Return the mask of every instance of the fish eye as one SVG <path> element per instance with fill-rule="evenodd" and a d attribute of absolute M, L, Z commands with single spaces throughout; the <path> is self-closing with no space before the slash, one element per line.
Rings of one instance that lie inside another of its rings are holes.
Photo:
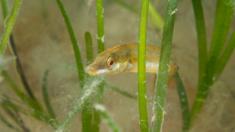
<path fill-rule="evenodd" d="M 106 62 L 108 67 L 111 67 L 114 63 L 114 59 L 113 61 L 112 57 L 110 57 L 106 60 L 108 61 Z"/>

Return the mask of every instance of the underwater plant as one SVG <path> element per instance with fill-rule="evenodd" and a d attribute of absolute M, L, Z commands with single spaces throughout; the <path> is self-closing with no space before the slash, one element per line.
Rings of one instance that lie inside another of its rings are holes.
<path fill-rule="evenodd" d="M 210 48 L 208 45 L 206 31 L 205 22 L 204 18 L 202 5 L 201 0 L 197 1 L 198 0 L 192 0 L 193 7 L 195 16 L 196 25 L 198 40 L 198 44 L 199 66 L 199 71 L 198 88 L 196 96 L 191 112 L 191 124 L 192 124 L 197 115 L 201 110 L 204 103 L 213 84 L 217 81 L 224 69 L 226 64 L 231 56 L 234 50 L 235 46 L 235 39 L 234 41 L 235 34 L 234 30 L 230 35 L 230 27 L 233 20 L 234 12 L 234 0 L 217 0 L 216 7 L 214 22 L 213 32 L 212 34 Z"/>
<path fill-rule="evenodd" d="M 122 131 L 122 127 L 113 119 L 112 115 L 103 103 L 103 96 L 106 94 L 107 90 L 111 90 L 123 96 L 138 102 L 139 121 L 139 127 L 141 132 L 163 132 L 164 119 L 166 114 L 166 101 L 171 61 L 172 42 L 174 35 L 174 30 L 175 18 L 178 10 L 177 6 L 180 1 L 176 0 L 168 0 L 165 15 L 163 19 L 150 0 L 140 0 L 140 9 L 124 0 L 115 0 L 109 1 L 119 5 L 131 12 L 139 15 L 138 40 L 136 45 L 138 50 L 137 64 L 138 89 L 137 96 L 122 89 L 108 83 L 103 76 L 93 76 L 86 71 L 85 65 L 91 63 L 96 59 L 94 54 L 98 53 L 97 57 L 106 51 L 105 41 L 104 4 L 107 1 L 99 0 L 95 0 L 96 14 L 96 37 L 92 37 L 92 33 L 88 31 L 84 33 L 86 58 L 82 58 L 81 44 L 77 36 L 67 9 L 62 0 L 56 0 L 52 1 L 58 6 L 58 11 L 62 17 L 70 38 L 70 43 L 73 50 L 74 59 L 76 64 L 77 79 L 79 82 L 79 94 L 72 103 L 72 107 L 62 120 L 58 120 L 58 116 L 53 107 L 48 90 L 48 77 L 51 70 L 45 70 L 42 79 L 41 89 L 42 100 L 35 96 L 32 86 L 29 85 L 16 45 L 13 29 L 22 4 L 22 0 L 14 0 L 11 11 L 8 11 L 9 2 L 6 0 L 1 0 L 2 15 L 4 22 L 4 31 L 1 35 L 0 46 L 0 61 L 5 60 L 7 47 L 10 47 L 13 53 L 17 74 L 20 78 L 21 84 L 16 83 L 19 81 L 13 79 L 4 65 L 0 64 L 0 71 L 5 83 L 9 86 L 10 90 L 16 95 L 16 99 L 5 93 L 1 93 L 0 108 L 0 121 L 13 130 L 27 132 L 31 131 L 21 115 L 24 115 L 32 117 L 50 126 L 57 132 L 67 131 L 68 127 L 74 118 L 78 117 L 79 112 L 81 115 L 81 132 L 100 132 L 103 121 L 112 132 L 118 132 Z M 195 26 L 197 35 L 198 59 L 198 77 L 197 92 L 191 109 L 189 102 L 187 92 L 187 87 L 185 87 L 179 71 L 176 71 L 173 77 L 175 79 L 182 116 L 182 131 L 190 131 L 202 109 L 213 85 L 218 81 L 235 48 L 235 32 L 231 24 L 234 18 L 235 6 L 234 0 L 216 0 L 216 7 L 213 30 L 210 43 L 209 43 L 202 1 L 200 0 L 192 0 L 193 9 L 195 18 Z M 161 48 L 160 53 L 155 52 L 161 56 L 158 64 L 159 68 L 156 75 L 153 101 L 151 102 L 147 96 L 146 73 L 147 69 L 146 64 L 148 60 L 146 58 L 147 50 L 148 24 L 150 24 L 161 34 Z M 114 64 L 113 60 L 108 59 L 103 61 L 109 65 Z M 148 105 L 152 103 L 152 114 Z M 95 43 L 97 43 L 97 51 L 94 52 Z M 93 38 L 97 39 L 93 43 Z"/>
<path fill-rule="evenodd" d="M 32 91 L 32 89 L 29 85 L 23 69 L 21 61 L 19 56 L 18 55 L 14 39 L 12 32 L 22 1 L 18 0 L 14 1 L 14 3 L 11 11 L 8 17 L 8 1 L 4 0 L 1 0 L 2 9 L 3 15 L 5 22 L 5 31 L 2 36 L 0 46 L 1 44 L 1 51 L 0 53 L 3 60 L 5 59 L 5 58 L 4 54 L 7 47 L 7 45 L 9 42 L 15 57 L 16 55 L 16 67 L 19 77 L 20 75 L 21 83 L 22 81 L 24 91 L 21 90 L 21 89 L 7 72 L 4 66 L 5 65 L 1 66 L 1 74 L 10 87 L 13 92 L 22 102 L 22 103 L 28 107 L 27 109 L 15 103 L 15 99 L 8 97 L 8 95 L 0 95 L 2 96 L 1 105 L 2 108 L 9 117 L 15 122 L 17 126 L 14 126 L 16 125 L 10 123 L 6 118 L 6 117 L 1 114 L 1 121 L 9 127 L 18 131 L 25 131 L 25 132 L 29 131 L 29 130 L 22 119 L 21 118 L 20 113 L 27 115 L 29 115 L 37 119 L 47 123 L 53 127 L 55 128 L 57 123 L 55 115 L 50 103 L 47 91 L 47 80 L 48 72 L 46 72 L 43 80 L 43 84 L 42 88 L 44 101 L 43 103 L 45 103 L 47 110 L 43 109 L 41 104 L 38 100 L 34 95 Z"/>

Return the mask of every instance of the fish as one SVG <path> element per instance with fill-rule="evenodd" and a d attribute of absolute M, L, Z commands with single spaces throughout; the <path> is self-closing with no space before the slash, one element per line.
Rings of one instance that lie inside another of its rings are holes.
<path fill-rule="evenodd" d="M 125 72 L 136 73 L 138 72 L 138 44 L 132 43 L 128 44 L 122 44 L 109 48 L 105 50 L 99 54 L 97 56 L 92 63 L 88 65 L 85 69 L 86 73 L 87 73 L 91 76 L 103 75 L 108 74 L 116 74 Z M 147 44 L 146 47 L 146 73 L 158 74 L 158 71 L 160 56 L 160 52 L 161 48 L 159 46 L 151 44 Z M 168 70 L 169 76 L 173 76 L 176 72 L 178 68 L 176 64 L 174 62 L 170 61 Z"/>

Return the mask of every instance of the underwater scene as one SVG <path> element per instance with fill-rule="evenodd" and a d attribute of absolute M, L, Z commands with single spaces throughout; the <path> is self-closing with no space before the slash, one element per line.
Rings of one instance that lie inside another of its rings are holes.
<path fill-rule="evenodd" d="M 0 0 L 0 132 L 235 132 L 235 11 L 235 0 Z"/>

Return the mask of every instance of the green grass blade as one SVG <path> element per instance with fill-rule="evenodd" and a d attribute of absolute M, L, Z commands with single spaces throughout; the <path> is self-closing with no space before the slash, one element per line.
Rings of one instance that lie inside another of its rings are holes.
<path fill-rule="evenodd" d="M 161 31 L 162 31 L 164 24 L 163 18 L 161 16 L 155 9 L 152 3 L 150 1 L 149 6 L 149 8 L 150 22 L 157 28 Z"/>
<path fill-rule="evenodd" d="M 87 80 L 85 85 L 84 86 L 83 91 L 84 89 L 83 93 L 79 99 L 75 99 L 74 105 L 73 106 L 69 113 L 67 115 L 65 119 L 59 126 L 56 131 L 57 132 L 64 132 L 67 127 L 70 123 L 71 121 L 77 114 L 79 112 L 84 108 L 84 105 L 94 97 L 96 97 L 99 89 L 98 88 L 98 87 L 104 80 L 100 78 L 91 78 L 91 80 Z"/>
<path fill-rule="evenodd" d="M 12 33 L 10 36 L 10 44 L 13 52 L 16 58 L 16 65 L 17 71 L 19 75 L 23 85 L 24 85 L 25 90 L 30 97 L 34 100 L 37 101 L 36 97 L 34 96 L 33 92 L 32 92 L 27 80 L 25 75 L 24 72 L 20 59 L 20 57 L 18 55 L 15 42 Z M 6 1 L 4 0 L 2 0 L 2 5 L 4 20 L 8 14 L 8 5 Z"/>
<path fill-rule="evenodd" d="M 30 99 L 32 98 L 27 98 L 27 97 L 24 99 L 20 99 L 29 107 L 26 107 L 24 108 L 21 103 L 21 105 L 17 105 L 16 103 L 13 103 L 12 99 L 10 100 L 9 98 L 6 102 L 6 98 L 4 104 L 5 105 L 7 105 L 7 107 L 16 112 L 18 113 L 16 114 L 20 113 L 25 115 L 34 117 L 36 119 L 44 122 L 50 125 L 54 128 L 56 128 L 57 124 L 57 121 L 52 119 L 51 118 L 51 117 L 47 115 L 44 111 L 35 108 L 33 103 L 35 103 L 31 100 Z"/>
<path fill-rule="evenodd" d="M 83 119 L 82 126 L 82 131 L 85 132 L 90 132 L 88 131 L 95 132 L 99 132 L 99 127 L 100 117 L 98 112 L 97 114 L 97 111 L 93 108 L 93 104 L 92 103 L 88 101 L 88 102 L 85 103 L 82 111 L 82 121 Z"/>
<path fill-rule="evenodd" d="M 100 113 L 94 108 L 94 103 L 93 106 L 93 111 L 92 126 L 93 127 L 92 130 L 94 132 L 100 132 L 101 117 Z"/>
<path fill-rule="evenodd" d="M 137 7 L 136 9 L 134 6 L 133 6 L 127 3 L 126 1 L 122 0 L 112 0 L 123 7 L 128 10 L 132 12 L 138 13 Z"/>
<path fill-rule="evenodd" d="M 11 48 L 13 52 L 15 57 L 16 57 L 16 66 L 17 72 L 20 77 L 22 83 L 26 92 L 29 96 L 31 98 L 36 101 L 39 105 L 39 103 L 37 99 L 31 89 L 32 89 L 29 84 L 27 79 L 22 65 L 21 60 L 19 56 L 17 51 L 15 42 L 12 34 L 10 37 L 10 42 Z"/>
<path fill-rule="evenodd" d="M 9 96 L 4 95 L 2 97 L 1 95 L 1 100 L 4 100 L 1 102 L 5 102 L 4 101 L 6 102 L 6 99 L 7 97 L 9 101 L 8 101 L 7 105 L 12 109 L 13 109 L 13 110 L 28 116 L 29 115 L 32 113 L 28 112 L 28 108 L 23 106 L 24 105 L 20 104 L 22 102 L 19 103 L 18 101 L 8 97 Z M 19 104 L 21 105 L 18 105 Z"/>
<path fill-rule="evenodd" d="M 217 79 L 218 77 L 223 71 L 225 67 L 233 52 L 235 47 L 235 33 L 234 31 L 223 53 L 218 60 L 218 64 L 216 66 L 216 71 L 215 75 Z"/>
<path fill-rule="evenodd" d="M 28 104 L 32 107 L 37 110 L 42 110 L 41 106 L 38 104 L 33 100 L 25 94 L 24 93 L 20 88 L 18 88 L 17 84 L 16 84 L 7 72 L 3 70 L 1 73 L 1 74 L 4 78 L 5 80 L 9 85 L 12 90 L 17 96 L 18 97 L 24 102 L 27 104 Z"/>
<path fill-rule="evenodd" d="M 196 29 L 198 44 L 198 52 L 199 68 L 198 72 L 199 78 L 198 80 L 201 81 L 204 73 L 207 61 L 207 39 L 205 22 L 204 17 L 203 9 L 202 5 L 201 0 L 192 0 L 193 9 L 195 18 Z"/>
<path fill-rule="evenodd" d="M 19 114 L 20 108 L 18 107 L 13 103 L 12 103 L 10 99 L 6 96 L 3 100 L 2 104 L 1 102 L 2 106 L 2 107 L 4 110 L 9 116 L 10 117 L 11 117 L 14 122 L 23 130 L 21 131 L 28 132 L 29 132 L 29 130 L 25 125 L 24 121 L 22 119 Z"/>
<path fill-rule="evenodd" d="M 90 131 L 95 132 L 99 132 L 100 130 L 100 125 L 101 121 L 99 112 L 95 109 L 94 108 L 94 102 L 100 102 L 101 100 L 101 98 L 103 94 L 103 81 L 101 84 L 97 86 L 98 88 L 96 95 L 97 94 L 95 97 L 97 99 L 92 101 L 89 100 L 84 103 L 84 106 L 82 110 L 82 121 L 83 119 L 82 126 L 82 131 L 85 132 Z"/>
<path fill-rule="evenodd" d="M 208 68 L 206 68 L 206 72 L 205 75 L 202 80 L 198 85 L 198 88 L 194 102 L 192 107 L 190 119 L 191 120 L 190 122 L 190 126 L 191 126 L 198 113 L 199 113 L 204 103 L 209 91 L 209 87 L 213 84 L 213 78 L 211 77 L 211 73 L 208 69 Z M 207 66 L 209 67 L 209 65 Z"/>
<path fill-rule="evenodd" d="M 12 90 L 17 96 L 19 98 L 32 110 L 32 115 L 36 118 L 40 120 L 46 121 L 49 122 L 50 118 L 49 118 L 45 115 L 43 110 L 41 106 L 42 105 L 40 105 L 29 97 L 22 92 L 15 83 L 12 79 L 8 74 L 6 71 L 2 71 L 2 74 L 1 74 L 9 85 Z"/>
<path fill-rule="evenodd" d="M 0 113 L 0 121 L 6 125 L 7 127 L 16 131 L 20 131 L 19 128 L 16 127 L 12 124 Z"/>
<path fill-rule="evenodd" d="M 103 51 L 105 49 L 104 42 L 104 11 L 103 4 L 103 0 L 97 0 L 96 3 L 97 23 L 97 35 L 98 51 L 99 53 Z"/>
<path fill-rule="evenodd" d="M 183 122 L 183 126 L 182 130 L 186 132 L 187 131 L 188 131 L 190 124 L 190 112 L 188 100 L 187 95 L 182 79 L 180 77 L 179 73 L 177 72 L 175 76 L 176 81 L 177 85 L 177 90 L 178 94 L 181 107 L 182 115 Z"/>
<path fill-rule="evenodd" d="M 3 17 L 5 19 L 7 17 L 8 11 L 8 7 L 7 0 L 1 0 L 1 4 Z"/>
<path fill-rule="evenodd" d="M 165 112 L 164 109 L 166 98 L 166 93 L 168 85 L 167 86 L 168 78 L 168 65 L 170 61 L 170 59 L 172 44 L 173 34 L 174 30 L 175 14 L 177 10 L 177 5 L 178 1 L 176 0 L 169 0 L 168 2 L 166 15 L 165 19 L 165 23 L 163 31 L 163 35 L 162 42 L 160 59 L 159 68 L 156 86 L 155 98 L 154 102 L 155 101 L 154 105 L 155 109 L 154 110 L 156 118 L 153 123 L 153 132 L 161 132 L 164 120 L 164 116 Z"/>
<path fill-rule="evenodd" d="M 51 105 L 51 104 L 48 93 L 48 76 L 49 72 L 50 71 L 46 70 L 43 77 L 42 86 L 42 90 L 43 100 L 45 105 L 48 112 L 51 117 L 51 118 L 56 119 L 56 116 L 52 106 Z"/>
<path fill-rule="evenodd" d="M 82 131 L 84 132 L 88 131 L 92 131 L 96 132 L 98 131 L 95 131 L 100 129 L 96 127 L 98 126 L 92 126 L 93 122 L 94 112 L 95 114 L 95 109 L 93 107 L 92 103 L 88 101 L 84 106 L 83 110 L 82 111 Z M 85 38 L 86 53 L 87 61 L 88 64 L 92 62 L 93 60 L 93 53 L 92 38 L 90 33 L 88 32 L 86 32 L 84 36 Z"/>
<path fill-rule="evenodd" d="M 117 124 L 112 118 L 108 112 L 105 108 L 105 107 L 99 104 L 97 104 L 94 106 L 97 111 L 98 111 L 101 116 L 101 117 L 107 124 L 111 130 L 113 132 L 120 132 L 121 131 Z"/>
<path fill-rule="evenodd" d="M 148 132 L 149 128 L 148 127 L 148 108 L 147 110 L 148 105 L 147 101 L 146 84 L 146 68 L 145 64 L 146 52 L 146 48 L 147 28 L 148 18 L 149 0 L 141 0 L 141 8 L 140 17 L 139 30 L 139 34 L 138 53 L 138 98 L 139 116 L 139 121 L 141 132 Z"/>
<path fill-rule="evenodd" d="M 16 21 L 17 16 L 20 10 L 21 5 L 22 1 L 23 0 L 15 0 L 13 6 L 13 7 L 8 17 L 5 21 L 5 25 L 3 26 L 5 26 L 4 30 L 5 28 L 3 35 L 2 33 L 2 37 L 0 41 L 0 56 L 3 56 L 4 53 L 6 48 L 9 41 L 10 36 Z"/>
<path fill-rule="evenodd" d="M 218 0 L 217 3 L 216 13 L 215 17 L 214 30 L 213 32 L 211 46 L 210 51 L 210 55 L 209 62 L 207 63 L 211 63 L 210 71 L 213 77 L 213 73 L 215 69 L 215 65 L 219 56 L 220 56 L 224 45 L 227 38 L 231 22 L 232 22 L 233 14 L 233 9 L 232 0 Z"/>
<path fill-rule="evenodd" d="M 156 10 L 150 0 L 149 5 L 149 9 L 150 23 L 155 27 L 161 31 L 162 31 L 164 23 L 163 19 L 158 11 Z M 114 2 L 115 2 L 123 7 L 128 10 L 134 13 L 138 14 L 138 12 L 137 7 L 134 6 L 127 3 L 126 1 L 122 0 L 114 0 Z"/>
<path fill-rule="evenodd" d="M 85 36 L 86 50 L 87 62 L 88 64 L 92 62 L 94 57 L 93 53 L 93 49 L 92 38 L 90 32 L 86 32 L 84 36 Z"/>
<path fill-rule="evenodd" d="M 96 3 L 96 13 L 97 31 L 97 39 L 98 49 L 98 53 L 102 52 L 105 48 L 104 41 L 105 36 L 104 35 L 104 13 L 103 0 L 97 0 Z M 90 129 L 84 129 L 84 128 L 88 128 L 91 127 L 93 132 L 99 132 L 100 121 L 100 115 L 93 107 L 95 106 L 91 106 L 94 114 L 92 115 L 93 121 L 89 124 L 84 123 L 82 124 L 83 126 L 83 132 L 85 132 Z M 97 97 L 97 101 L 95 102 L 101 102 L 103 94 L 104 88 L 103 81 L 98 87 L 98 92 L 97 90 L 98 95 L 95 97 Z M 87 111 L 85 108 L 82 113 L 87 113 Z"/>
<path fill-rule="evenodd" d="M 196 96 L 191 113 L 191 123 L 190 121 L 191 125 L 199 112 L 200 112 L 203 105 L 207 96 L 208 96 L 209 90 L 211 86 L 214 82 L 216 78 L 215 79 L 216 66 L 218 63 L 218 59 L 222 52 L 225 45 L 225 44 L 229 30 L 230 25 L 232 20 L 233 12 L 233 7 L 231 3 L 233 1 L 229 0 L 218 0 L 217 3 L 214 28 L 210 50 L 209 54 L 209 58 L 206 67 L 205 72 L 205 76 L 203 76 L 202 81 L 198 83 L 198 88 Z M 218 74 L 217 77 L 219 76 Z"/>
<path fill-rule="evenodd" d="M 62 15 L 68 31 L 70 38 L 71 42 L 74 52 L 77 68 L 78 75 L 80 83 L 80 86 L 83 87 L 85 77 L 85 73 L 84 68 L 82 62 L 82 60 L 79 46 L 78 45 L 78 41 L 77 41 L 75 33 L 72 26 L 71 20 L 70 20 L 68 15 L 62 2 L 60 1 L 62 0 L 56 0 L 58 6 Z"/>
<path fill-rule="evenodd" d="M 1 106 L 4 111 L 15 123 L 16 124 L 19 126 L 19 124 L 17 118 L 15 114 L 15 112 L 14 112 L 10 109 L 8 104 L 6 103 L 8 102 L 3 101 L 2 103 L 1 101 Z"/>
<path fill-rule="evenodd" d="M 90 131 L 95 132 L 99 132 L 100 118 L 100 116 L 98 112 L 94 109 L 93 102 L 87 101 L 85 104 L 83 109 L 82 110 L 82 131 L 85 132 Z M 92 38 L 90 33 L 88 32 L 86 32 L 84 36 L 85 36 L 86 47 L 87 61 L 89 63 L 91 63 L 93 60 L 93 53 Z"/>
<path fill-rule="evenodd" d="M 137 98 L 137 96 L 132 94 L 117 87 L 113 86 L 112 86 L 109 84 L 105 82 L 105 86 L 108 88 L 109 88 L 114 91 L 122 95 L 131 99 L 132 99 L 136 100 Z"/>

